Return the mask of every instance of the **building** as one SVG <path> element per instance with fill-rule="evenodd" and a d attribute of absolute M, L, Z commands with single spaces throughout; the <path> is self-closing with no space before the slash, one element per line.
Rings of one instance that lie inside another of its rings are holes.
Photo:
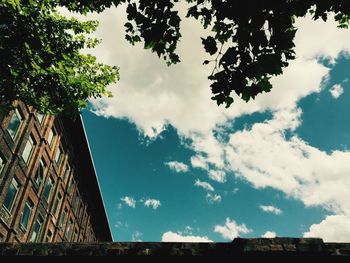
<path fill-rule="evenodd" d="M 0 242 L 53 242 L 68 241 L 72 242 L 93 241 L 112 241 L 111 234 L 86 136 L 82 121 L 80 117 L 73 120 L 63 116 L 57 117 L 40 114 L 21 102 L 15 102 L 16 108 L 6 116 L 0 116 Z"/>

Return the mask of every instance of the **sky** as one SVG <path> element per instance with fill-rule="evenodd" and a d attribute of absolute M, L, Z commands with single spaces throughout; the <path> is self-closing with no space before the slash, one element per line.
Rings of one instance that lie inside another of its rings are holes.
<path fill-rule="evenodd" d="M 245 103 L 237 98 L 230 108 L 219 107 L 211 99 L 210 83 L 207 78 L 212 68 L 201 64 L 207 57 L 202 47 L 200 37 L 209 34 L 202 30 L 195 20 L 182 20 L 182 40 L 177 47 L 182 63 L 169 67 L 153 53 L 143 49 L 143 44 L 132 46 L 124 38 L 124 25 L 126 18 L 123 6 L 106 10 L 100 14 L 89 14 L 87 18 L 99 20 L 100 24 L 95 35 L 103 41 L 98 47 L 90 51 L 99 61 L 120 67 L 121 80 L 109 88 L 115 97 L 91 100 L 89 107 L 82 114 L 104 201 L 114 241 L 166 241 L 229 242 L 236 237 L 320 237 L 327 241 L 350 242 L 350 124 L 348 120 L 350 92 L 349 67 L 350 31 L 336 28 L 336 24 L 331 18 L 328 22 L 312 21 L 309 17 L 297 19 L 298 32 L 295 39 L 297 59 L 291 62 L 281 75 L 272 79 L 273 88 L 271 92 L 259 95 L 256 100 Z M 185 11 L 180 5 L 180 14 Z"/>

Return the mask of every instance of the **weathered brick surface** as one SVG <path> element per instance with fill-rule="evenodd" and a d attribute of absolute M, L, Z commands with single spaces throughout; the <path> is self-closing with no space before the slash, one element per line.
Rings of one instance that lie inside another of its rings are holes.
<path fill-rule="evenodd" d="M 324 258 L 325 257 L 350 256 L 350 243 L 324 243 L 322 239 L 302 238 L 267 238 L 245 239 L 238 238 L 229 243 L 170 243 L 150 242 L 104 242 L 82 243 L 70 243 L 66 242 L 58 243 L 0 243 L 0 255 L 5 256 L 110 256 L 175 256 L 222 256 L 230 258 L 249 257 L 274 257 L 274 256 L 287 258 L 293 256 L 307 257 L 307 256 Z"/>

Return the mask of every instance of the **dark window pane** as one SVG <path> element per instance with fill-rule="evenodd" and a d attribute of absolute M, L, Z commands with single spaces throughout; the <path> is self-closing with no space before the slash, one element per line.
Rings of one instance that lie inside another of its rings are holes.
<path fill-rule="evenodd" d="M 33 206 L 33 204 L 29 198 L 25 204 L 22 215 L 21 221 L 20 223 L 22 228 L 27 229 L 29 220 Z"/>
<path fill-rule="evenodd" d="M 15 178 L 14 177 L 10 185 L 3 204 L 7 209 L 7 210 L 11 212 L 12 207 L 18 191 L 18 184 Z"/>
<path fill-rule="evenodd" d="M 35 223 L 32 234 L 30 240 L 30 242 L 37 242 L 39 239 L 42 226 L 43 222 L 43 220 L 41 216 L 39 215 Z"/>
<path fill-rule="evenodd" d="M 44 174 L 45 166 L 46 166 L 42 160 L 40 160 L 36 173 L 35 178 L 35 182 L 37 186 L 40 186 L 42 183 L 44 179 Z"/>
<path fill-rule="evenodd" d="M 63 196 L 59 193 L 58 193 L 53 209 L 52 213 L 55 217 L 58 208 L 60 204 L 62 197 Z"/>
<path fill-rule="evenodd" d="M 21 123 L 21 116 L 16 108 L 12 116 L 9 124 L 7 130 L 12 138 L 13 139 L 15 139 L 16 136 L 20 127 Z"/>
<path fill-rule="evenodd" d="M 43 196 L 44 194 L 44 198 L 48 203 L 50 196 L 53 185 L 52 180 L 53 179 L 49 178 L 45 186 L 44 192 Z"/>

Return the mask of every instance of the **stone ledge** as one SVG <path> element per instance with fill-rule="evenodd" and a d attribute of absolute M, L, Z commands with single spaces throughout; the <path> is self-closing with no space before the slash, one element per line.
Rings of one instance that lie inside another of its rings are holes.
<path fill-rule="evenodd" d="M 326 257 L 350 256 L 350 243 L 324 243 L 322 239 L 312 238 L 256 238 L 248 239 L 236 238 L 230 243 L 187 243 L 183 242 L 179 243 L 169 242 L 104 242 L 82 243 L 71 243 L 67 242 L 55 243 L 0 243 L 0 255 L 3 256 L 207 256 L 221 256 L 234 258 L 239 257 L 259 256 L 260 257 L 272 257 L 276 256 L 281 257 L 299 256 Z"/>

